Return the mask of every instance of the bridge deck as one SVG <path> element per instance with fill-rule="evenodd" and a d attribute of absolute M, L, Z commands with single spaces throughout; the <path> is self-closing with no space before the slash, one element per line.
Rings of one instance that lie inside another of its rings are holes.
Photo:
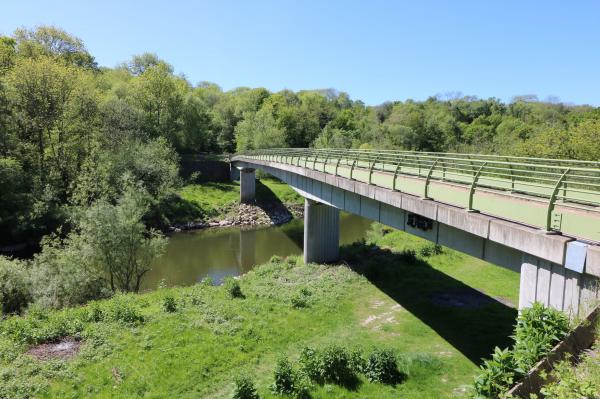
<path fill-rule="evenodd" d="M 271 149 L 237 154 L 233 160 L 248 160 L 255 159 L 297 166 L 330 174 L 410 194 L 529 225 L 549 231 L 554 231 L 589 241 L 600 242 L 600 162 L 595 162 L 445 153 L 398 152 L 394 151 L 319 149 Z"/>

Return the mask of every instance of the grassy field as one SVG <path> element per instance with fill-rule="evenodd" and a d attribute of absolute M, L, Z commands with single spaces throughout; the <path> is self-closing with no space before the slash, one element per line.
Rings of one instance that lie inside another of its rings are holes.
<path fill-rule="evenodd" d="M 148 294 L 121 296 L 84 307 L 49 313 L 34 311 L 24 317 L 17 317 L 0 322 L 0 397 L 82 398 L 230 398 L 235 375 L 245 375 L 254 378 L 261 398 L 276 397 L 270 392 L 276 360 L 283 356 L 295 361 L 304 346 L 321 347 L 333 343 L 367 352 L 375 347 L 393 349 L 404 361 L 409 373 L 407 380 L 395 386 L 372 383 L 361 377 L 359 384 L 351 390 L 333 384 L 315 385 L 311 391 L 312 398 L 440 398 L 465 397 L 481 357 L 488 356 L 495 345 L 506 346 L 517 311 L 509 305 L 517 302 L 519 275 L 450 250 L 438 254 L 430 244 L 404 233 L 375 226 L 366 242 L 343 248 L 340 265 L 303 265 L 300 259 L 274 260 L 253 270 L 238 280 L 245 298 L 231 298 L 225 288 L 203 284 L 185 288 L 160 289 Z M 84 342 L 80 353 L 71 360 L 38 361 L 25 353 L 31 345 L 55 339 L 62 336 L 76 336 Z M 164 311 L 165 298 L 174 298 L 176 312 Z M 306 307 L 293 306 L 298 295 L 304 296 Z"/>

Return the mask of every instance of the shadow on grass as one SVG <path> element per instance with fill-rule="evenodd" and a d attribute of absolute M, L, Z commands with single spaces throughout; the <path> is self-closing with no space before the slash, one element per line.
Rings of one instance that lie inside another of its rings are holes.
<path fill-rule="evenodd" d="M 503 347 L 508 346 L 517 314 L 517 310 L 435 269 L 424 260 L 362 243 L 342 247 L 342 259 L 346 261 L 352 269 L 361 274 L 400 305 L 426 324 L 476 365 L 480 365 L 483 358 L 488 358 L 496 346 Z"/>
<path fill-rule="evenodd" d="M 281 201 L 273 191 L 269 187 L 265 185 L 258 179 L 256 181 L 256 205 L 260 207 L 275 224 L 281 224 L 290 220 L 294 217 L 293 216 L 286 206 Z"/>

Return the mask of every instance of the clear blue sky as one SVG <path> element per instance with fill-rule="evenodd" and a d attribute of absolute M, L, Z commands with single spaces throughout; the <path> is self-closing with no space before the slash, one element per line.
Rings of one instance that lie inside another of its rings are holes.
<path fill-rule="evenodd" d="M 154 52 L 174 65 L 176 72 L 185 74 L 193 84 L 207 79 L 227 89 L 240 86 L 265 87 L 271 90 L 291 89 L 336 88 L 370 104 L 377 104 L 387 100 L 424 99 L 431 95 L 456 91 L 485 98 L 492 96 L 507 100 L 515 95 L 536 94 L 541 98 L 556 96 L 566 102 L 600 105 L 600 1 L 488 1 L 484 0 L 410 1 L 333 1 L 329 0 L 299 1 L 272 0 L 150 1 L 105 0 L 93 1 L 63 1 L 3 0 L 0 9 L 0 33 L 9 34 L 18 26 L 32 27 L 39 24 L 54 24 L 81 38 L 100 65 L 113 66 L 137 53 Z"/>

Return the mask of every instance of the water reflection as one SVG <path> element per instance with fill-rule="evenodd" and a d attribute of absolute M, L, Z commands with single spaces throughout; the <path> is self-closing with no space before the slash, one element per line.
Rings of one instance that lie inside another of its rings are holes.
<path fill-rule="evenodd" d="M 195 284 L 208 276 L 218 283 L 222 281 L 225 276 L 242 274 L 248 271 L 255 265 L 265 263 L 274 255 L 285 256 L 302 254 L 303 224 L 299 219 L 282 226 L 247 229 L 234 228 L 210 229 L 193 232 L 181 232 L 171 236 L 166 253 L 146 276 L 142 285 L 143 290 L 155 289 L 163 279 L 168 286 L 183 286 Z M 340 244 L 348 244 L 363 238 L 371 222 L 355 215 L 342 214 L 340 222 Z"/>

